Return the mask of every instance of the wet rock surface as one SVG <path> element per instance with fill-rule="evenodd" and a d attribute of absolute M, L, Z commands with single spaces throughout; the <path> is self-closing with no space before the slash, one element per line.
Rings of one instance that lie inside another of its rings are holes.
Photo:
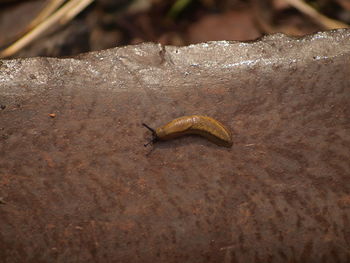
<path fill-rule="evenodd" d="M 37 58 L 0 61 L 0 258 L 5 262 L 321 262 L 350 262 L 350 254 L 350 30 L 336 30 L 296 39 L 276 34 L 251 43 L 229 42 L 216 42 L 180 47 L 145 44 L 85 54 L 72 58 Z M 152 152 L 143 146 L 151 137 L 150 132 L 141 126 L 142 121 L 155 128 L 176 117 L 193 114 L 208 115 L 219 120 L 232 130 L 234 145 L 230 149 L 219 147 L 200 137 L 191 136 L 156 144 Z"/>

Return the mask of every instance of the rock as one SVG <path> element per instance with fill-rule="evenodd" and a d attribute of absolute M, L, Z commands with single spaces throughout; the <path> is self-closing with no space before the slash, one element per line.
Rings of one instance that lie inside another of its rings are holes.
<path fill-rule="evenodd" d="M 350 29 L 319 33 L 301 38 L 292 38 L 279 34 L 268 36 L 254 42 L 212 42 L 182 47 L 143 44 L 84 54 L 73 58 L 39 58 L 2 60 L 0 68 L 0 104 L 6 106 L 0 112 L 0 194 L 7 203 L 0 207 L 0 258 L 6 262 L 214 262 L 349 262 L 350 240 L 350 164 L 350 71 Z M 234 145 L 230 149 L 219 147 L 200 137 L 191 136 L 156 144 L 153 149 L 142 147 L 152 136 L 140 123 L 158 127 L 176 117 L 192 114 L 209 115 L 232 129 Z"/>

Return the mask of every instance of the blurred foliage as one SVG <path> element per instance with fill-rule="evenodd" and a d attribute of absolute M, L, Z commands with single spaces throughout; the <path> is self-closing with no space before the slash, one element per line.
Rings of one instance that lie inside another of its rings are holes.
<path fill-rule="evenodd" d="M 346 27 L 350 20 L 350 0 L 205 0 L 95 0 L 93 4 L 85 7 L 77 17 L 67 25 L 63 26 L 59 23 L 54 23 L 42 33 L 33 38 L 28 46 L 20 50 L 19 56 L 46 55 L 72 55 L 76 52 L 103 49 L 116 46 L 132 44 L 149 41 L 170 45 L 185 45 L 202 41 L 217 40 L 251 40 L 265 34 L 269 34 L 277 32 L 298 36 L 333 28 Z M 34 19 L 38 4 L 49 3 L 58 0 L 34 0 L 30 1 L 18 0 L 0 0 L 0 46 L 5 48 L 33 28 L 28 27 Z M 83 2 L 88 0 L 66 0 L 65 3 L 74 2 Z M 75 47 L 67 47 L 68 43 Z M 83 38 L 86 42 L 82 43 Z"/>

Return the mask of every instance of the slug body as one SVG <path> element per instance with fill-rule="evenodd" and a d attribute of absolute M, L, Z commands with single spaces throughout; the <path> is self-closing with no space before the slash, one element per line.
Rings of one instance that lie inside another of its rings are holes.
<path fill-rule="evenodd" d="M 228 147 L 232 147 L 232 141 L 231 134 L 227 128 L 222 124 L 218 121 L 212 118 L 205 116 L 194 115 L 190 116 L 186 116 L 175 119 L 161 127 L 154 130 L 143 124 L 152 131 L 154 137 L 153 142 L 155 142 L 158 140 L 167 140 L 179 137 L 185 135 L 190 134 L 194 134 L 202 136 L 213 142 L 218 145 Z"/>

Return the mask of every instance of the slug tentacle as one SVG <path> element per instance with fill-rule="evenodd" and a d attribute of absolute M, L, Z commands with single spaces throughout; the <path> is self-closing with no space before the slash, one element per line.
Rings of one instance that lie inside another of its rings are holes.
<path fill-rule="evenodd" d="M 159 140 L 157 135 L 156 130 L 148 126 L 147 124 L 143 123 L 141 124 L 152 132 L 152 138 L 148 143 L 144 144 L 144 147 L 146 147 L 150 144 L 153 144 Z"/>

